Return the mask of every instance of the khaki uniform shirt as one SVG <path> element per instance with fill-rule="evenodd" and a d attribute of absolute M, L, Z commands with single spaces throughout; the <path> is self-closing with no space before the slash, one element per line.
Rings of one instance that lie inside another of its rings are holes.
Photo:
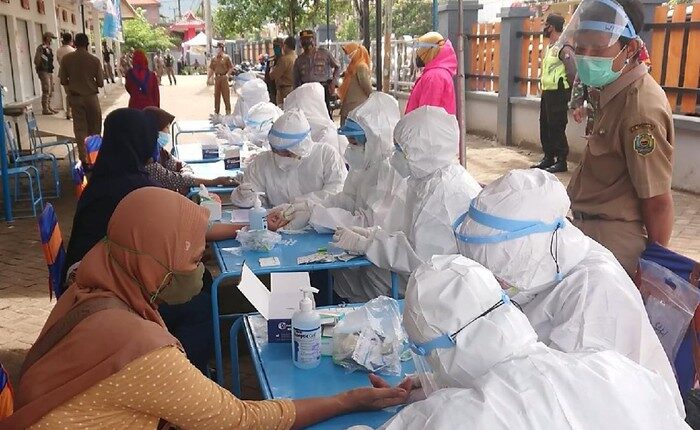
<path fill-rule="evenodd" d="M 68 87 L 68 93 L 71 95 L 80 95 L 84 96 L 98 94 L 98 88 L 104 86 L 103 68 L 100 60 L 95 56 L 91 54 L 84 49 L 77 49 L 76 51 L 65 55 L 62 59 L 60 70 L 59 72 L 61 84 Z"/>
<path fill-rule="evenodd" d="M 664 194 L 671 191 L 674 132 L 672 112 L 664 92 L 649 74 L 646 65 L 641 64 L 601 90 L 599 104 L 594 120 L 593 129 L 581 162 L 575 171 L 567 190 L 572 202 L 572 210 L 598 216 L 604 219 L 642 222 L 641 200 Z"/>
<path fill-rule="evenodd" d="M 278 60 L 277 58 L 275 64 L 269 74 L 270 79 L 274 80 L 277 87 L 289 87 L 294 85 L 294 66 L 297 58 L 296 53 L 293 51 L 283 55 Z"/>
<path fill-rule="evenodd" d="M 316 48 L 308 53 L 304 52 L 297 58 L 294 64 L 294 86 L 297 87 L 305 83 L 314 82 L 324 83 L 331 80 L 337 82 L 340 71 L 340 65 L 330 52 L 322 48 Z"/>
<path fill-rule="evenodd" d="M 62 46 L 58 48 L 56 54 L 57 60 L 60 66 L 62 60 L 65 55 L 67 54 L 75 51 L 75 48 L 70 45 L 62 45 Z"/>
<path fill-rule="evenodd" d="M 233 67 L 232 62 L 230 58 L 227 54 L 220 55 L 222 56 L 217 55 L 212 58 L 209 68 L 213 71 L 215 75 L 219 76 L 227 74 Z"/>

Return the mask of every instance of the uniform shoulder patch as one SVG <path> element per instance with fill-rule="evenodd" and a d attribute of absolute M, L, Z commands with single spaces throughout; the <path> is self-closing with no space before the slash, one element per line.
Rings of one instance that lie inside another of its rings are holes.
<path fill-rule="evenodd" d="M 635 136 L 633 141 L 634 149 L 639 155 L 645 156 L 653 152 L 655 148 L 655 141 L 654 136 L 650 133 L 646 131 L 640 133 Z"/>
<path fill-rule="evenodd" d="M 641 130 L 645 130 L 649 132 L 653 131 L 655 127 L 653 124 L 647 123 L 640 123 L 633 126 L 629 129 L 631 133 L 634 133 Z"/>

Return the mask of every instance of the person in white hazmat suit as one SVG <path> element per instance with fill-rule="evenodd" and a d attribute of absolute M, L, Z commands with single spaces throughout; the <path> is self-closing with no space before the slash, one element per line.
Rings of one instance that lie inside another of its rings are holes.
<path fill-rule="evenodd" d="M 262 199 L 264 206 L 275 206 L 294 201 L 298 198 L 320 200 L 337 193 L 342 189 L 347 172 L 344 163 L 335 149 L 324 143 L 315 143 L 310 137 L 310 126 L 302 111 L 292 108 L 275 121 L 267 139 L 272 150 L 259 153 L 245 170 L 241 184 L 232 194 L 231 201 L 236 206 L 245 208 L 253 206 L 257 192 L 265 193 Z"/>
<path fill-rule="evenodd" d="M 457 253 L 457 244 L 451 225 L 469 206 L 471 199 L 477 195 L 481 188 L 474 178 L 458 162 L 456 156 L 459 139 L 458 125 L 455 117 L 439 107 L 425 106 L 411 112 L 399 121 L 394 131 L 395 150 L 390 162 L 400 175 L 407 178 L 405 203 L 396 211 L 392 210 L 388 217 L 396 217 L 399 223 L 397 227 L 387 230 L 379 226 L 367 228 L 360 227 L 340 228 L 335 232 L 333 245 L 352 253 L 366 256 L 375 266 L 396 272 L 405 278 L 422 263 L 434 255 Z"/>
<path fill-rule="evenodd" d="M 273 124 L 283 113 L 281 109 L 271 102 L 260 102 L 252 107 L 249 111 L 244 123 L 245 123 L 244 134 L 248 141 L 258 147 L 269 149 L 268 136 Z"/>
<path fill-rule="evenodd" d="M 388 162 L 394 150 L 393 139 L 394 128 L 401 117 L 397 99 L 387 94 L 375 91 L 368 99 L 349 114 L 345 126 L 337 132 L 347 134 L 349 145 L 345 152 L 345 160 L 351 166 L 342 191 L 319 202 L 304 201 L 280 207 L 283 217 L 289 221 L 285 229 L 297 230 L 309 225 L 319 232 L 333 231 L 340 227 L 346 228 L 379 226 L 388 231 L 393 231 L 392 223 L 397 218 L 389 215 L 390 209 L 399 213 L 405 198 L 406 187 L 405 181 Z M 388 295 L 390 291 L 390 272 L 375 267 L 333 271 L 334 287 L 339 296 L 353 303 L 368 301 L 382 294 Z"/>
<path fill-rule="evenodd" d="M 671 391 L 661 377 L 614 351 L 566 353 L 550 348 L 537 340 L 537 335 L 525 316 L 508 297 L 492 274 L 481 265 L 460 255 L 435 256 L 412 275 L 407 291 L 403 321 L 416 362 L 422 387 L 428 397 L 405 408 L 383 426 L 385 430 L 411 429 L 451 430 L 455 429 L 522 430 L 660 430 L 690 429 L 678 412 Z"/>
<path fill-rule="evenodd" d="M 519 303 L 541 341 L 552 348 L 566 352 L 613 350 L 661 376 L 667 384 L 680 413 L 684 416 L 684 408 L 671 365 L 649 320 L 639 292 L 623 268 L 607 249 L 585 235 L 565 218 L 570 209 L 570 201 L 565 188 L 553 174 L 537 169 L 512 171 L 488 185 L 471 203 L 469 210 L 456 225 L 460 253 L 484 265 L 507 287 L 513 300 Z"/>
<path fill-rule="evenodd" d="M 236 103 L 232 114 L 233 118 L 233 122 L 236 127 L 243 128 L 245 127 L 245 121 L 249 111 L 252 107 L 261 102 L 269 102 L 269 93 L 266 85 L 264 81 L 258 78 L 253 78 L 244 83 L 241 88 Z"/>
<path fill-rule="evenodd" d="M 342 136 L 338 136 L 336 124 L 329 117 L 324 94 L 325 90 L 321 84 L 316 82 L 301 85 L 288 94 L 284 101 L 283 108 L 285 110 L 296 108 L 302 110 L 306 116 L 311 126 L 311 136 L 313 141 L 318 142 L 324 142 L 337 149 L 340 154 L 344 154 L 346 148 L 348 144 L 347 140 Z"/>

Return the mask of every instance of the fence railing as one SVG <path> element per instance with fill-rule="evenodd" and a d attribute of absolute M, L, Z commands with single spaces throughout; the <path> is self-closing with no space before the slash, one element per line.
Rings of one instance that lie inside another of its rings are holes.
<path fill-rule="evenodd" d="M 666 92 L 670 104 L 674 112 L 685 114 L 700 114 L 699 102 L 700 96 L 700 43 L 700 1 L 690 5 L 677 5 L 673 10 L 666 6 L 660 6 L 656 8 L 653 22 L 649 26 L 652 32 L 651 74 Z"/>
<path fill-rule="evenodd" d="M 472 25 L 471 34 L 467 35 L 467 40 L 470 46 L 470 52 L 472 52 L 472 60 L 470 63 L 470 69 L 467 74 L 467 89 L 475 91 L 498 91 L 500 44 L 500 23 L 482 23 Z"/>

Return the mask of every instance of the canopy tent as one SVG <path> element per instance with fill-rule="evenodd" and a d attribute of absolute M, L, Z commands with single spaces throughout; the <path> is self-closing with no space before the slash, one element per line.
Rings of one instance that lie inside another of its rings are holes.
<path fill-rule="evenodd" d="M 178 22 L 172 24 L 169 28 L 170 32 L 184 33 L 183 40 L 188 41 L 194 38 L 197 31 L 201 32 L 201 31 L 205 30 L 205 22 L 197 17 L 189 10 Z"/>
<path fill-rule="evenodd" d="M 205 33 L 201 31 L 194 37 L 187 41 L 182 43 L 182 47 L 195 48 L 202 47 L 206 47 L 207 37 Z M 212 40 L 212 44 L 216 44 L 219 42 L 216 40 Z"/>

